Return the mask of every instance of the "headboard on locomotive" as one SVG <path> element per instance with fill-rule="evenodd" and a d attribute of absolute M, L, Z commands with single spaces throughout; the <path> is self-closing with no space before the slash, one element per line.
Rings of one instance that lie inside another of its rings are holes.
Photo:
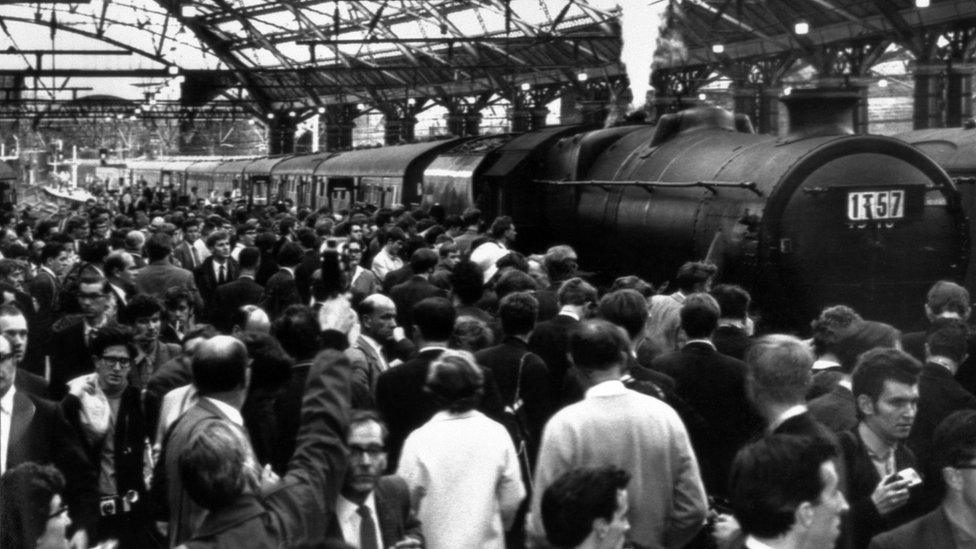
<path fill-rule="evenodd" d="M 967 222 L 959 206 L 957 190 L 945 172 L 919 151 L 893 138 L 853 134 L 853 109 L 858 96 L 844 91 L 798 90 L 783 99 L 790 113 L 790 131 L 781 138 L 754 134 L 740 118 L 719 108 L 698 108 L 662 117 L 657 127 L 643 126 L 602 140 L 599 154 L 582 155 L 579 149 L 594 141 L 586 136 L 563 141 L 552 150 L 548 165 L 554 169 L 540 183 L 573 194 L 571 208 L 562 200 L 547 200 L 547 218 L 556 233 L 577 246 L 587 269 L 616 274 L 637 274 L 658 283 L 670 279 L 682 262 L 709 258 L 720 266 L 720 279 L 748 286 L 770 325 L 783 328 L 802 328 L 823 306 L 846 302 L 868 317 L 907 327 L 919 320 L 919 305 L 932 281 L 960 276 L 967 262 Z"/>

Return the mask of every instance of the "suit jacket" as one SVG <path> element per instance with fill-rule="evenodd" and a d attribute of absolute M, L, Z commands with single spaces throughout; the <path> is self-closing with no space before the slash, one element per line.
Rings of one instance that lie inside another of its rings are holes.
<path fill-rule="evenodd" d="M 376 384 L 381 373 L 390 366 L 385 357 L 380 356 L 382 349 L 378 352 L 360 335 L 355 343 L 346 350 L 346 355 L 349 359 L 352 369 L 352 383 L 361 387 L 371 394 L 375 394 Z"/>
<path fill-rule="evenodd" d="M 359 276 L 355 276 L 355 271 L 353 271 L 353 278 L 350 283 L 350 288 L 354 295 L 365 297 L 381 291 L 381 283 L 373 272 L 368 269 L 363 269 L 359 274 Z"/>
<path fill-rule="evenodd" d="M 82 442 L 77 433 L 71 428 L 58 404 L 17 390 L 14 397 L 8 444 L 3 450 L 7 452 L 7 470 L 27 461 L 55 465 L 66 478 L 66 487 L 63 497 L 72 510 L 71 516 L 75 529 L 84 528 L 93 536 L 97 517 L 97 469 L 86 453 Z"/>
<path fill-rule="evenodd" d="M 941 506 L 933 511 L 919 518 L 892 530 L 877 535 L 870 542 L 869 549 L 956 549 L 950 524 Z"/>
<path fill-rule="evenodd" d="M 51 369 L 49 393 L 53 399 L 60 400 L 67 392 L 66 382 L 74 378 L 94 371 L 94 366 L 88 344 L 85 339 L 84 322 L 81 317 L 65 318 L 62 326 L 56 326 L 51 338 L 59 344 L 51 346 Z"/>
<path fill-rule="evenodd" d="M 282 268 L 267 280 L 262 305 L 262 307 L 272 320 L 277 319 L 288 306 L 301 303 L 301 298 L 298 291 L 294 276 L 288 271 Z"/>
<path fill-rule="evenodd" d="M 195 282 L 204 302 L 204 306 L 209 310 L 214 304 L 214 299 L 216 291 L 218 287 L 217 276 L 214 271 L 214 260 L 212 255 L 201 263 L 193 272 Z M 239 277 L 239 267 L 236 261 L 232 258 L 228 258 L 226 264 L 226 282 L 223 284 L 227 284 Z"/>
<path fill-rule="evenodd" d="M 392 547 L 406 536 L 423 541 L 420 522 L 412 512 L 408 485 L 402 478 L 394 475 L 380 477 L 373 493 L 376 507 L 374 512 L 377 517 L 382 539 L 378 540 L 380 547 Z M 325 536 L 330 539 L 344 539 L 343 533 L 337 517 L 333 512 L 329 530 Z"/>
<path fill-rule="evenodd" d="M 403 327 L 408 337 L 412 337 L 413 323 L 413 307 L 424 299 L 432 297 L 447 297 L 447 293 L 442 289 L 435 286 L 422 276 L 414 275 L 408 280 L 393 287 L 389 294 L 396 306 L 397 311 L 397 322 L 399 326 Z"/>
<path fill-rule="evenodd" d="M 815 419 L 828 428 L 837 433 L 845 432 L 855 428 L 858 423 L 855 398 L 851 390 L 838 384 L 834 386 L 831 391 L 812 400 L 808 404 L 809 412 Z"/>
<path fill-rule="evenodd" d="M 707 343 L 694 341 L 687 344 L 680 350 L 659 356 L 652 363 L 652 369 L 673 377 L 675 384 L 675 393 L 705 421 L 705 428 L 698 432 L 690 430 L 693 445 L 702 467 L 703 479 L 709 492 L 723 494 L 727 487 L 727 480 L 732 461 L 738 449 L 761 431 L 762 421 L 747 399 L 745 384 L 745 364 L 738 360 L 720 353 Z"/>
<path fill-rule="evenodd" d="M 184 241 L 173 249 L 173 256 L 182 268 L 192 271 L 200 265 L 195 264 L 191 245 L 188 242 Z"/>
<path fill-rule="evenodd" d="M 967 358 L 959 367 L 954 377 L 966 391 L 976 395 L 976 332 L 970 331 L 967 340 Z M 903 349 L 924 364 L 927 358 L 925 355 L 924 346 L 927 336 L 927 332 L 913 332 L 902 335 L 902 343 Z"/>
<path fill-rule="evenodd" d="M 844 492 L 850 504 L 849 518 L 855 548 L 866 548 L 873 536 L 912 520 L 921 514 L 918 487 L 912 488 L 908 502 L 902 507 L 886 515 L 880 515 L 871 499 L 871 495 L 881 480 L 865 445 L 856 428 L 843 434 L 839 437 L 847 469 L 847 490 Z M 895 452 L 895 470 L 899 471 L 907 467 L 916 468 L 916 459 L 905 444 L 899 444 Z M 926 479 L 926 483 L 938 481 L 942 479 Z"/>
<path fill-rule="evenodd" d="M 178 287 L 186 289 L 189 293 L 195 307 L 199 309 L 204 305 L 191 271 L 173 265 L 167 260 L 160 260 L 147 265 L 135 275 L 134 282 L 138 291 L 155 297 L 162 300 L 167 290 L 172 287 Z"/>
<path fill-rule="evenodd" d="M 741 327 L 729 325 L 721 325 L 716 329 L 711 338 L 718 351 L 723 354 L 740 360 L 744 360 L 745 353 L 752 340 Z"/>
<path fill-rule="evenodd" d="M 481 350 L 475 354 L 476 361 L 482 368 L 490 370 L 497 383 L 502 402 L 507 405 L 513 403 L 517 387 L 524 403 L 530 438 L 529 443 L 530 455 L 534 458 L 545 423 L 556 410 L 556 402 L 552 397 L 547 368 L 540 357 L 529 351 L 527 343 L 515 337 L 506 337 L 501 344 Z M 519 377 L 519 365 L 522 365 L 521 377 Z"/>
<path fill-rule="evenodd" d="M 301 298 L 301 303 L 309 303 L 311 299 L 311 286 L 313 273 L 321 267 L 321 256 L 315 248 L 305 251 L 302 261 L 295 270 L 295 279 L 299 294 Z"/>
<path fill-rule="evenodd" d="M 14 383 L 17 390 L 24 392 L 38 398 L 47 398 L 49 383 L 44 377 L 39 376 L 21 368 L 18 367 Z"/>
<path fill-rule="evenodd" d="M 170 546 L 174 547 L 189 539 L 193 533 L 197 532 L 206 512 L 191 499 L 183 487 L 180 477 L 178 464 L 180 455 L 193 436 L 211 422 L 218 421 L 230 422 L 229 418 L 206 398 L 200 398 L 170 429 L 164 437 L 161 453 L 156 463 L 152 481 L 154 498 L 160 509 L 166 511 L 159 514 L 163 517 L 168 517 Z"/>
<path fill-rule="evenodd" d="M 383 278 L 381 282 L 383 292 L 389 295 L 394 287 L 409 280 L 414 274 L 409 262 L 402 267 L 389 272 Z"/>
<path fill-rule="evenodd" d="M 49 355 L 49 339 L 51 335 L 52 326 L 56 319 L 60 306 L 59 298 L 60 292 L 60 282 L 44 270 L 39 270 L 36 276 L 25 284 L 25 288 L 33 299 L 37 306 L 35 314 L 27 316 L 29 335 L 26 356 L 24 361 L 35 374 L 44 374 L 44 357 Z"/>
<path fill-rule="evenodd" d="M 551 394 L 560 402 L 565 402 L 563 383 L 571 364 L 568 357 L 569 347 L 569 332 L 578 325 L 579 321 L 569 315 L 557 314 L 553 319 L 538 323 L 529 338 L 529 350 L 541 357 L 547 366 L 551 387 Z"/>
<path fill-rule="evenodd" d="M 388 472 L 395 471 L 403 444 L 410 432 L 427 422 L 439 410 L 433 398 L 424 391 L 429 365 L 443 352 L 443 348 L 427 348 L 422 350 L 412 359 L 399 366 L 387 370 L 379 376 L 376 389 L 376 406 L 386 421 L 389 433 L 387 438 L 388 460 Z M 501 418 L 504 406 L 501 401 L 496 382 L 490 370 L 484 370 L 484 391 L 481 403 L 478 409 L 492 418 Z"/>
<path fill-rule="evenodd" d="M 260 305 L 264 292 L 264 288 L 257 284 L 251 276 L 241 276 L 235 280 L 217 287 L 213 302 L 211 320 L 215 327 L 225 332 L 230 332 L 232 328 L 234 313 L 241 307 L 245 305 Z"/>
<path fill-rule="evenodd" d="M 189 549 L 219 548 L 223 549 L 319 546 L 329 528 L 328 518 L 332 516 L 338 491 L 342 484 L 346 458 L 342 436 L 348 420 L 348 366 L 341 354 L 333 352 L 319 359 L 325 367 L 316 366 L 309 379 L 302 408 L 297 448 L 288 465 L 288 472 L 278 483 L 256 495 L 245 495 L 228 507 L 209 512 L 193 536 L 185 545 Z"/>

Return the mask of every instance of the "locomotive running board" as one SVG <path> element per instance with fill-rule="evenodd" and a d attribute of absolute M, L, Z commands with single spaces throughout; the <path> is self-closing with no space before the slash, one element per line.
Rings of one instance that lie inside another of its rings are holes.
<path fill-rule="evenodd" d="M 547 180 L 535 180 L 534 182 L 548 185 L 573 187 L 590 186 L 596 186 L 608 191 L 611 187 L 640 187 L 650 193 L 656 188 L 678 188 L 699 187 L 707 189 L 714 194 L 718 194 L 718 188 L 733 188 L 749 190 L 760 197 L 764 196 L 763 192 L 759 189 L 755 182 L 747 181 L 736 182 L 722 181 L 667 182 L 663 181 L 624 181 L 602 180 L 583 180 L 577 181 L 565 180 L 561 181 Z"/>

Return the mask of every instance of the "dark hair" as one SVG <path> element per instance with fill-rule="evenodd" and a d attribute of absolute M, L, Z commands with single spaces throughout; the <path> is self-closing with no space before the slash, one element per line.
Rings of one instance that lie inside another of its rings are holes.
<path fill-rule="evenodd" d="M 481 221 L 482 213 L 479 209 L 473 208 L 468 208 L 462 212 L 461 221 L 465 227 L 478 224 Z"/>
<path fill-rule="evenodd" d="M 378 424 L 381 430 L 381 436 L 385 444 L 388 433 L 388 427 L 378 411 L 371 409 L 365 409 L 357 408 L 350 410 L 347 432 L 351 432 L 354 426 L 370 422 L 374 422 Z"/>
<path fill-rule="evenodd" d="M 414 274 L 421 274 L 431 270 L 438 264 L 439 258 L 437 252 L 429 248 L 423 247 L 414 251 L 410 258 L 410 267 Z"/>
<path fill-rule="evenodd" d="M 193 357 L 191 366 L 193 381 L 199 392 L 203 396 L 210 394 L 231 391 L 244 385 L 248 363 L 248 355 L 245 346 L 238 340 L 224 336 L 217 336 L 207 340 L 198 347 Z M 222 347 L 216 347 L 219 342 Z"/>
<path fill-rule="evenodd" d="M 892 381 L 909 385 L 917 384 L 921 366 L 915 358 L 903 351 L 892 348 L 877 348 L 862 354 L 852 374 L 852 391 L 856 399 L 861 395 L 867 395 L 873 403 L 876 403 L 882 394 L 885 381 Z M 861 413 L 858 407 L 859 417 Z"/>
<path fill-rule="evenodd" d="M 629 348 L 629 342 L 623 329 L 607 321 L 598 319 L 584 320 L 570 333 L 569 342 L 569 350 L 574 364 L 580 369 L 601 370 L 606 370 L 616 365 L 621 365 L 622 354 L 627 352 Z"/>
<path fill-rule="evenodd" d="M 255 269 L 258 267 L 260 260 L 260 250 L 256 247 L 250 246 L 242 249 L 238 256 L 238 262 L 240 269 Z"/>
<path fill-rule="evenodd" d="M 50 259 L 55 258 L 62 254 L 66 249 L 64 244 L 60 242 L 48 242 L 42 247 L 40 254 L 40 261 L 41 265 L 46 264 Z"/>
<path fill-rule="evenodd" d="M 473 353 L 489 347 L 494 344 L 494 335 L 491 329 L 485 321 L 472 316 L 461 316 L 457 318 L 450 340 L 448 344 L 449 348 L 468 351 Z"/>
<path fill-rule="evenodd" d="M 534 291 L 538 289 L 538 285 L 534 278 L 522 271 L 518 270 L 509 270 L 500 276 L 495 286 L 495 291 L 499 299 L 503 298 L 507 295 L 515 292 Z"/>
<path fill-rule="evenodd" d="M 751 300 L 751 296 L 745 289 L 740 286 L 731 284 L 720 284 L 711 289 L 710 294 L 715 299 L 719 306 L 721 317 L 739 319 L 743 319 L 747 316 Z"/>
<path fill-rule="evenodd" d="M 64 476 L 53 465 L 42 465 L 32 462 L 25 462 L 7 470 L 0 479 L 0 547 L 9 548 L 35 548 L 38 540 L 44 532 L 51 512 L 51 503 L 54 496 L 63 493 L 65 486 Z"/>
<path fill-rule="evenodd" d="M 99 285 L 100 291 L 103 295 L 107 295 L 112 291 L 106 278 L 96 273 L 84 273 L 78 281 L 78 286 L 79 290 L 82 285 Z"/>
<path fill-rule="evenodd" d="M 524 255 L 515 251 L 510 251 L 495 261 L 495 265 L 496 269 L 501 270 L 507 268 L 515 269 L 524 273 L 527 273 L 529 269 L 529 265 L 528 261 Z"/>
<path fill-rule="evenodd" d="M 131 359 L 135 359 L 138 354 L 133 342 L 133 333 L 128 327 L 112 324 L 108 324 L 97 331 L 91 341 L 90 348 L 90 352 L 92 356 L 98 357 L 102 355 L 106 348 L 113 346 L 122 346 L 126 347 Z"/>
<path fill-rule="evenodd" d="M 689 338 L 694 339 L 708 338 L 717 328 L 719 318 L 721 314 L 719 304 L 709 293 L 695 293 L 687 296 L 680 310 L 680 317 L 681 327 Z"/>
<path fill-rule="evenodd" d="M 319 349 L 319 338 L 320 326 L 317 319 L 309 307 L 302 305 L 291 305 L 285 309 L 281 316 L 273 322 L 271 332 L 280 342 L 285 351 L 297 361 L 305 361 L 314 358 Z"/>
<path fill-rule="evenodd" d="M 75 229 L 81 228 L 89 225 L 89 221 L 87 218 L 80 216 L 72 216 L 66 221 L 65 226 L 65 233 L 70 235 Z"/>
<path fill-rule="evenodd" d="M 432 362 L 429 368 L 424 389 L 433 396 L 438 405 L 438 409 L 445 409 L 453 413 L 462 413 L 474 409 L 479 402 L 483 391 L 484 375 L 471 353 L 465 351 L 449 350 L 444 352 Z"/>
<path fill-rule="evenodd" d="M 534 329 L 537 320 L 539 305 L 538 301 L 530 292 L 513 292 L 501 299 L 498 311 L 503 331 L 507 336 L 518 335 L 527 335 Z"/>
<path fill-rule="evenodd" d="M 814 359 L 810 350 L 802 341 L 792 336 L 779 334 L 773 334 L 756 339 L 748 348 L 745 358 L 749 391 L 752 396 L 780 404 L 796 404 L 805 402 L 805 396 L 811 381 L 811 369 Z"/>
<path fill-rule="evenodd" d="M 744 533 L 763 538 L 775 538 L 789 531 L 795 522 L 795 510 L 804 502 L 818 502 L 825 487 L 820 468 L 824 463 L 837 457 L 836 448 L 824 439 L 773 434 L 765 437 L 742 448 L 735 457 L 730 474 L 730 497 L 731 505 Z"/>
<path fill-rule="evenodd" d="M 110 278 L 125 270 L 126 264 L 124 256 L 127 252 L 117 251 L 108 255 L 104 263 L 104 272 L 106 277 Z"/>
<path fill-rule="evenodd" d="M 301 227 L 296 232 L 296 236 L 299 243 L 304 247 L 310 249 L 315 249 L 318 245 L 318 237 L 313 229 L 306 227 Z"/>
<path fill-rule="evenodd" d="M 179 286 L 170 286 L 165 292 L 163 298 L 163 305 L 165 310 L 167 311 L 175 309 L 179 306 L 180 302 L 185 302 L 192 307 L 192 297 L 189 291 L 185 287 Z"/>
<path fill-rule="evenodd" d="M 935 460 L 940 468 L 958 466 L 967 464 L 976 458 L 976 410 L 960 410 L 951 414 L 941 421 L 934 432 L 931 448 L 937 449 Z"/>
<path fill-rule="evenodd" d="M 926 341 L 930 356 L 943 356 L 953 360 L 958 364 L 965 358 L 968 350 L 968 328 L 962 320 L 954 318 L 937 318 L 930 327 Z"/>
<path fill-rule="evenodd" d="M 313 274 L 311 288 L 312 294 L 316 300 L 325 300 L 337 296 L 345 290 L 346 286 L 346 278 L 342 271 L 338 252 L 333 250 L 328 250 L 321 254 L 321 262 L 319 270 Z"/>
<path fill-rule="evenodd" d="M 717 272 L 717 267 L 711 263 L 703 262 L 687 262 L 680 267 L 675 280 L 678 289 L 684 292 L 689 292 L 694 291 L 697 285 L 704 283 L 713 277 Z"/>
<path fill-rule="evenodd" d="M 851 324 L 863 321 L 856 311 L 845 305 L 837 305 L 823 309 L 818 318 L 811 322 L 813 346 L 815 352 L 818 356 L 829 352 L 836 353 L 838 341 Z"/>
<path fill-rule="evenodd" d="M 293 267 L 301 263 L 304 253 L 304 252 L 299 244 L 292 242 L 286 242 L 277 253 L 276 259 L 278 264 L 285 267 Z"/>
<path fill-rule="evenodd" d="M 157 232 L 149 238 L 145 245 L 145 249 L 148 260 L 152 262 L 164 259 L 172 252 L 172 237 L 162 232 Z"/>
<path fill-rule="evenodd" d="M 250 387 L 271 393 L 284 385 L 290 379 L 291 371 L 294 361 L 285 351 L 277 339 L 268 334 L 253 332 L 245 332 L 238 336 L 245 346 L 251 359 L 251 378 Z"/>
<path fill-rule="evenodd" d="M 503 237 L 508 230 L 513 226 L 512 218 L 508 216 L 498 216 L 493 221 L 488 231 L 491 238 L 496 239 Z"/>
<path fill-rule="evenodd" d="M 578 277 L 574 277 L 563 282 L 560 286 L 557 292 L 558 303 L 562 306 L 567 305 L 582 306 L 588 303 L 596 303 L 598 296 L 596 289 L 591 285 Z"/>
<path fill-rule="evenodd" d="M 153 296 L 146 294 L 135 294 L 129 301 L 119 312 L 118 316 L 121 323 L 132 326 L 141 318 L 148 318 L 155 314 L 163 312 L 163 308 L 158 299 Z"/>
<path fill-rule="evenodd" d="M 654 294 L 654 286 L 642 279 L 634 275 L 626 275 L 615 279 L 610 289 L 610 292 L 625 289 L 632 289 L 638 291 L 643 297 L 648 298 Z"/>
<path fill-rule="evenodd" d="M 407 237 L 406 233 L 398 227 L 392 227 L 382 232 L 384 239 L 383 241 L 384 245 L 392 241 L 406 241 Z"/>
<path fill-rule="evenodd" d="M 610 522 L 618 508 L 618 492 L 625 489 L 630 480 L 630 473 L 612 465 L 606 467 L 580 468 L 567 471 L 546 488 L 541 499 L 541 518 L 546 534 L 547 539 L 554 547 L 569 548 L 578 546 L 589 536 L 595 519 L 602 518 Z"/>
<path fill-rule="evenodd" d="M 98 263 L 103 262 L 106 257 L 109 253 L 109 246 L 107 240 L 94 240 L 96 241 L 82 242 L 79 247 L 79 259 L 84 262 L 89 263 Z"/>
<path fill-rule="evenodd" d="M 928 292 L 926 303 L 932 314 L 939 315 L 948 312 L 952 312 L 964 319 L 971 308 L 969 303 L 970 297 L 968 290 L 960 285 L 950 281 L 942 280 L 935 283 Z"/>
<path fill-rule="evenodd" d="M 413 322 L 418 327 L 421 337 L 427 341 L 447 341 L 452 334 L 456 317 L 456 312 L 450 301 L 441 297 L 430 297 L 422 300 L 413 307 Z"/>
<path fill-rule="evenodd" d="M 454 268 L 450 276 L 450 282 L 455 295 L 463 305 L 472 305 L 478 302 L 482 298 L 484 291 L 484 279 L 483 270 L 475 263 L 469 260 L 462 260 Z"/>
<path fill-rule="evenodd" d="M 217 230 L 210 233 L 205 239 L 205 243 L 208 248 L 213 248 L 220 241 L 225 240 L 229 241 L 230 237 L 229 233 L 224 230 Z"/>
<path fill-rule="evenodd" d="M 840 335 L 837 341 L 835 353 L 844 372 L 848 373 L 852 372 L 857 363 L 860 356 L 867 351 L 878 347 L 893 348 L 900 340 L 900 332 L 890 325 L 884 323 L 872 321 L 861 321 L 852 324 Z"/>
<path fill-rule="evenodd" d="M 621 289 L 607 294 L 601 298 L 598 308 L 599 316 L 604 319 L 623 328 L 632 340 L 643 331 L 647 317 L 647 301 L 638 291 L 630 289 Z"/>
<path fill-rule="evenodd" d="M 187 342 L 197 338 L 209 339 L 220 334 L 213 325 L 205 323 L 201 323 L 195 325 L 185 333 L 180 343 L 185 346 Z"/>

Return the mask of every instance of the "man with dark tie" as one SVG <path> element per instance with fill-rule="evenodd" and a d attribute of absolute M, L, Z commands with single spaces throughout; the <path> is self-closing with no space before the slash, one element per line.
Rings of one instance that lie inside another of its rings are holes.
<path fill-rule="evenodd" d="M 117 308 L 123 308 L 135 292 L 133 281 L 135 270 L 135 262 L 130 253 L 123 251 L 117 251 L 111 253 L 106 259 L 104 265 L 104 271 L 116 300 Z"/>
<path fill-rule="evenodd" d="M 347 438 L 348 460 L 344 482 L 335 505 L 335 519 L 329 522 L 333 530 L 326 537 L 339 538 L 361 549 L 380 549 L 394 546 L 400 549 L 423 547 L 423 537 L 420 531 L 420 523 L 412 513 L 408 488 L 404 480 L 396 475 L 383 475 L 386 465 L 386 428 L 376 412 L 369 410 L 355 410 L 351 413 Z"/>
<path fill-rule="evenodd" d="M 204 302 L 205 309 L 209 310 L 213 305 L 217 287 L 234 280 L 238 277 L 239 269 L 237 261 L 230 257 L 230 241 L 228 232 L 222 231 L 215 231 L 208 236 L 206 242 L 211 255 L 200 264 L 194 271 L 195 280 Z"/>
<path fill-rule="evenodd" d="M 203 259 L 194 244 L 201 238 L 201 223 L 199 219 L 189 219 L 183 222 L 182 228 L 184 237 L 180 243 L 174 249 L 173 256 L 180 264 L 185 269 L 193 271 L 202 263 Z"/>
<path fill-rule="evenodd" d="M 59 401 L 66 393 L 66 382 L 77 377 L 94 371 L 94 364 L 91 358 L 90 342 L 95 333 L 109 321 L 108 313 L 110 286 L 105 278 L 87 275 L 79 281 L 78 303 L 82 313 L 79 317 L 67 317 L 55 325 L 52 338 L 58 345 L 51 345 L 51 359 L 50 396 Z"/>
<path fill-rule="evenodd" d="M 30 330 L 33 335 L 27 351 L 29 364 L 36 365 L 39 369 L 32 373 L 43 375 L 44 357 L 48 355 L 48 343 L 56 316 L 60 308 L 59 298 L 61 289 L 59 278 L 66 266 L 69 257 L 69 253 L 64 244 L 59 242 L 48 242 L 41 250 L 40 257 L 41 265 L 36 275 L 26 285 L 27 290 L 36 303 L 37 307 L 36 314 L 32 315 L 31 320 Z"/>

